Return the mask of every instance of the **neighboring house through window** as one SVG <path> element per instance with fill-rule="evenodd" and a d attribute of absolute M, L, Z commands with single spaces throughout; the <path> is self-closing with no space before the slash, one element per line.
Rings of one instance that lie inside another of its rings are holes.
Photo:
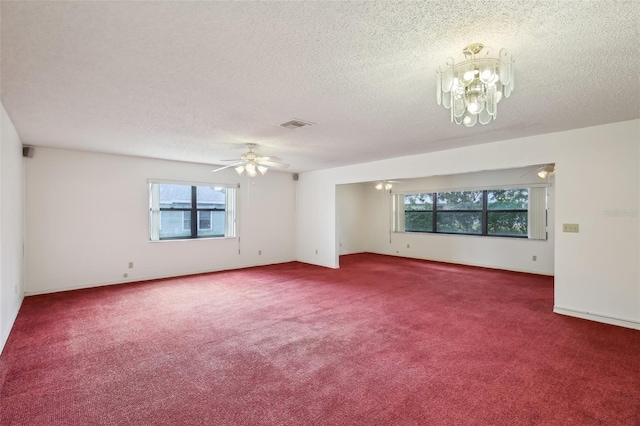
<path fill-rule="evenodd" d="M 150 237 L 151 241 L 160 240 L 202 238 L 235 237 L 235 198 L 236 187 L 214 185 L 208 186 L 201 184 L 183 184 L 159 182 L 150 182 Z"/>

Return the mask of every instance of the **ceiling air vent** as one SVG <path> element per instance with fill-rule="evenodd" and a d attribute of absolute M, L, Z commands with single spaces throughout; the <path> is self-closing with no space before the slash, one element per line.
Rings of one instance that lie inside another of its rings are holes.
<path fill-rule="evenodd" d="M 281 127 L 284 127 L 290 129 L 297 129 L 299 128 L 313 125 L 313 123 L 307 122 L 300 120 L 299 120 L 294 119 L 287 122 L 280 124 Z"/>

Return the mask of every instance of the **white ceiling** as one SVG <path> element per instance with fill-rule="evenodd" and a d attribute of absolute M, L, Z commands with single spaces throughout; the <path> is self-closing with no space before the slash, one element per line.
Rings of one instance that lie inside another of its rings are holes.
<path fill-rule="evenodd" d="M 276 155 L 292 165 L 290 171 L 299 172 L 484 143 L 632 119 L 640 117 L 640 3 L 636 1 L 449 1 L 417 2 L 323 1 L 281 2 L 1 2 L 1 99 L 25 144 L 215 164 L 221 159 L 239 157 L 247 142 L 258 143 L 261 155 Z M 497 120 L 485 126 L 465 127 L 450 123 L 449 112 L 435 102 L 435 69 L 449 56 L 457 56 L 464 46 L 473 42 L 511 50 L 516 62 L 516 88 L 511 98 L 501 101 Z M 277 125 L 294 118 L 317 123 L 312 127 L 290 130 Z"/>

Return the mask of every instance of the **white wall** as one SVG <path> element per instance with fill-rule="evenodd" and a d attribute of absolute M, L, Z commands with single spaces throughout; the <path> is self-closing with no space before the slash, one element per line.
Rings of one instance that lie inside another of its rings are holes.
<path fill-rule="evenodd" d="M 291 261 L 295 259 L 295 184 L 290 173 L 269 172 L 250 181 L 245 175 L 240 177 L 231 169 L 213 174 L 215 166 L 45 148 L 38 147 L 34 157 L 26 162 L 26 262 L 27 266 L 26 293 L 33 294 L 101 285 Z M 148 183 L 149 178 L 200 183 L 242 184 L 239 193 L 239 238 L 149 242 L 148 231 Z M 128 269 L 128 262 L 134 262 L 134 269 Z"/>
<path fill-rule="evenodd" d="M 448 262 L 551 275 L 555 272 L 553 263 L 554 255 L 553 245 L 554 231 L 553 185 L 548 188 L 549 198 L 549 235 L 546 241 L 498 237 L 487 237 L 455 235 L 406 233 L 390 233 L 391 219 L 391 197 L 389 192 L 377 191 L 370 183 L 367 187 L 367 204 L 364 210 L 367 212 L 368 222 L 366 251 L 383 254 Z M 536 178 L 535 167 L 533 167 L 440 176 L 408 180 L 395 184 L 392 192 L 407 193 L 419 191 L 424 192 L 500 188 L 507 184 L 523 187 L 545 183 Z M 532 256 L 536 256 L 537 260 L 533 261 Z"/>
<path fill-rule="evenodd" d="M 555 163 L 557 170 L 555 181 L 555 239 L 554 258 L 555 280 L 555 311 L 640 329 L 640 228 L 638 215 L 611 217 L 606 215 L 606 210 L 637 211 L 640 207 L 640 119 L 624 122 L 499 142 L 300 174 L 298 193 L 303 195 L 298 199 L 298 260 L 337 268 L 335 186 L 341 184 L 388 179 L 403 179 L 434 175 L 444 175 L 522 167 L 534 164 Z M 561 233 L 563 223 L 579 223 L 579 234 Z M 315 247 L 321 248 L 317 255 L 312 255 Z"/>
<path fill-rule="evenodd" d="M 336 222 L 338 247 L 340 255 L 359 253 L 367 251 L 368 226 L 365 226 L 368 215 L 367 194 L 367 188 L 372 185 L 358 184 L 352 184 L 350 185 L 338 185 L 336 188 L 336 211 L 337 217 Z"/>
<path fill-rule="evenodd" d="M 338 268 L 338 259 L 336 221 L 336 187 L 329 172 L 313 172 L 315 173 L 300 174 L 297 187 L 296 209 L 297 219 L 304 222 L 304 226 L 296 225 L 296 255 L 298 261 L 333 268 Z"/>
<path fill-rule="evenodd" d="M 24 210 L 24 179 L 22 149 L 22 145 L 14 126 L 1 103 L 0 143 L 0 354 L 4 347 L 22 302 L 23 298 L 23 274 L 24 262 L 23 258 Z"/>

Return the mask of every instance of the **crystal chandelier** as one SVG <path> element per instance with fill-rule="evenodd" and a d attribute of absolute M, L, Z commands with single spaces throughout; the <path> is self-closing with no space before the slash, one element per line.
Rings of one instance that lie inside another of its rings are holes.
<path fill-rule="evenodd" d="M 497 117 L 497 104 L 504 97 L 509 97 L 514 89 L 513 59 L 510 53 L 503 48 L 496 55 L 493 49 L 480 43 L 474 43 L 464 48 L 456 63 L 452 57 L 447 58 L 445 65 L 438 68 L 437 73 L 437 103 L 451 110 L 451 121 L 469 127 L 473 126 L 478 122 L 484 125 Z"/>

